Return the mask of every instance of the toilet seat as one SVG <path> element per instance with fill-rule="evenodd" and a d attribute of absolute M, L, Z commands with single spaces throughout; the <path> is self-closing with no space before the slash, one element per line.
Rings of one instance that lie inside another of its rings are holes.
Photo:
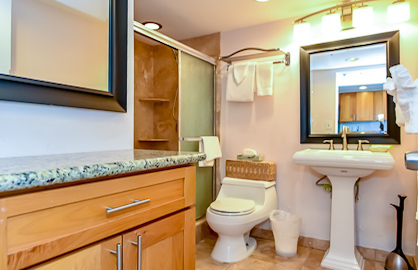
<path fill-rule="evenodd" d="M 252 200 L 237 198 L 228 197 L 226 198 L 218 199 L 211 203 L 210 208 L 212 212 L 219 215 L 232 216 L 247 215 L 255 211 L 255 202 Z"/>

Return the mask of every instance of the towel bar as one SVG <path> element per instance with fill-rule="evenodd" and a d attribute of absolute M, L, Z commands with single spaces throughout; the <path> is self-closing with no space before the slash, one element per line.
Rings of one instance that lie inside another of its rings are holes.
<path fill-rule="evenodd" d="M 266 49 L 251 47 L 247 48 L 241 49 L 229 55 L 220 57 L 219 60 L 223 61 L 229 64 L 232 64 L 232 62 L 239 61 L 248 60 L 258 58 L 262 58 L 279 55 L 285 55 L 285 59 L 282 61 L 277 61 L 272 63 L 274 64 L 281 63 L 285 63 L 287 67 L 288 66 L 290 65 L 290 54 L 288 51 L 287 53 L 281 50 L 280 48 Z M 248 51 L 249 50 L 254 50 L 261 51 L 264 53 L 253 54 L 235 57 L 231 57 L 234 55 L 244 51 Z"/>

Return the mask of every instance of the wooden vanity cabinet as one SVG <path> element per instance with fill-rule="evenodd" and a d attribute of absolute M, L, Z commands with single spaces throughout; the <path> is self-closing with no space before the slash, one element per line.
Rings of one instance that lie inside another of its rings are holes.
<path fill-rule="evenodd" d="M 118 259 L 123 254 L 117 252 L 121 252 L 122 239 L 121 235 L 101 242 L 89 247 L 84 248 L 81 250 L 59 258 L 35 267 L 29 268 L 31 270 L 73 270 L 77 269 L 100 270 L 113 270 L 117 269 Z"/>
<path fill-rule="evenodd" d="M 178 168 L 105 180 L 56 189 L 6 197 L 0 200 L 0 263 L 0 269 L 90 269 L 118 269 L 118 256 L 110 251 L 117 251 L 117 245 L 120 245 L 120 269 L 138 269 L 138 247 L 131 242 L 138 242 L 138 236 L 141 236 L 141 269 L 194 269 L 195 263 L 195 166 Z"/>
<path fill-rule="evenodd" d="M 349 122 L 372 121 L 378 121 L 377 116 L 379 114 L 384 114 L 385 121 L 387 116 L 386 109 L 386 91 L 366 91 L 364 92 L 355 92 L 343 93 L 339 94 L 339 105 L 340 109 L 339 114 L 339 122 Z"/>

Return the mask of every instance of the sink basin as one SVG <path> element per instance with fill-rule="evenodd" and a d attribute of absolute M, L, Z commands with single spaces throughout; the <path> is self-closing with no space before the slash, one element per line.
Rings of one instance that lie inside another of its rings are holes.
<path fill-rule="evenodd" d="M 376 170 L 389 170 L 393 168 L 395 162 L 390 153 L 386 152 L 354 151 L 310 149 L 295 152 L 293 159 L 296 164 L 310 166 L 316 171 L 327 176 L 331 183 L 332 187 L 330 246 L 321 263 L 322 267 L 333 269 L 350 270 L 360 270 L 364 269 L 364 259 L 356 248 L 355 242 L 355 238 L 354 186 L 360 177 L 366 176 L 372 173 Z"/>
<path fill-rule="evenodd" d="M 316 171 L 322 174 L 328 175 L 339 176 L 364 177 L 372 173 L 376 170 L 389 170 L 393 168 L 395 161 L 389 152 L 379 152 L 363 151 L 347 150 L 349 151 L 337 150 L 308 149 L 296 152 L 293 157 L 294 162 L 297 164 L 311 166 Z"/>

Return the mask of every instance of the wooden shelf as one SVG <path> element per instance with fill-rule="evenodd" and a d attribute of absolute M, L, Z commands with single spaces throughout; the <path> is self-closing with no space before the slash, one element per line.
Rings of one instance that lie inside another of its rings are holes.
<path fill-rule="evenodd" d="M 140 101 L 149 102 L 170 102 L 170 100 L 168 99 L 163 98 L 151 97 L 143 97 L 145 98 L 141 98 L 137 99 Z"/>
<path fill-rule="evenodd" d="M 163 139 L 151 138 L 147 139 L 145 138 L 141 138 L 139 139 L 138 140 L 138 141 L 143 142 L 167 142 L 170 140 L 168 139 Z"/>

